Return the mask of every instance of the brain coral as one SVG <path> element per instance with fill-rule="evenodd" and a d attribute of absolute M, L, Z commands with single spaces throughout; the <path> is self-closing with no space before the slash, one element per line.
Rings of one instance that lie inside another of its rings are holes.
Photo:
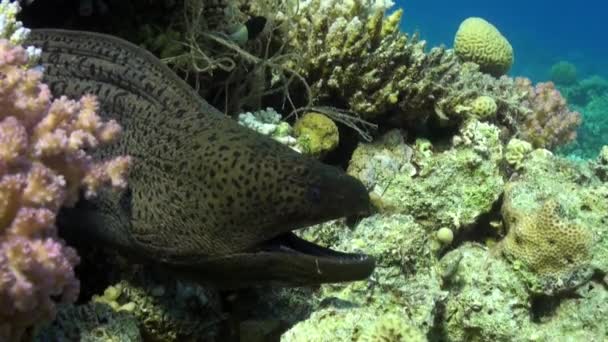
<path fill-rule="evenodd" d="M 592 234 L 583 227 L 571 222 L 566 221 L 560 214 L 561 207 L 555 200 L 549 199 L 535 212 L 527 215 L 513 209 L 507 201 L 503 207 L 503 213 L 509 232 L 503 242 L 504 251 L 515 256 L 532 270 L 540 274 L 555 274 L 582 262 L 588 258 L 589 245 L 592 240 Z"/>
<path fill-rule="evenodd" d="M 462 60 L 475 63 L 479 65 L 481 71 L 488 73 L 494 76 L 500 76 L 506 74 L 509 70 L 513 62 L 513 51 L 509 42 L 492 24 L 481 18 L 472 17 L 467 19 L 462 22 L 455 36 L 454 47 L 456 53 Z"/>
<path fill-rule="evenodd" d="M 608 186 L 594 175 L 592 166 L 565 160 L 554 156 L 546 150 L 537 149 L 529 153 L 521 162 L 517 173 L 505 187 L 502 210 L 503 220 L 508 232 L 497 248 L 511 262 L 519 277 L 523 279 L 531 292 L 550 296 L 579 287 L 589 281 L 594 274 L 606 274 L 608 270 L 608 234 L 606 234 L 606 222 L 608 222 Z"/>

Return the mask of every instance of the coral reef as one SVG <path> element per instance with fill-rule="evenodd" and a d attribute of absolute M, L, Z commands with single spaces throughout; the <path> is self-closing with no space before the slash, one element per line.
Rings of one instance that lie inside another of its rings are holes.
<path fill-rule="evenodd" d="M 598 178 L 605 182 L 608 182 L 608 145 L 603 146 L 597 158 L 593 164 L 593 168 Z"/>
<path fill-rule="evenodd" d="M 538 319 L 540 322 L 532 327 L 532 331 L 527 334 L 528 340 L 533 341 L 603 341 L 608 334 L 608 328 L 605 323 L 605 318 L 608 313 L 608 309 L 606 306 L 608 299 L 608 290 L 605 284 L 592 281 L 576 290 L 575 294 L 576 298 L 565 299 L 560 302 L 550 316 L 543 315 L 539 315 Z"/>
<path fill-rule="evenodd" d="M 554 83 L 559 86 L 568 86 L 577 83 L 577 70 L 575 65 L 569 62 L 565 61 L 561 61 L 556 63 L 551 67 L 549 79 Z"/>
<path fill-rule="evenodd" d="M 558 85 L 561 92 L 568 99 L 568 103 L 580 106 L 586 106 L 593 100 L 599 97 L 608 96 L 608 80 L 598 75 L 594 75 L 586 78 L 577 83 L 570 85 Z"/>
<path fill-rule="evenodd" d="M 302 5 L 297 14 L 286 27 L 286 51 L 298 57 L 286 59 L 285 66 L 297 72 L 309 83 L 313 102 L 320 105 L 329 104 L 347 109 L 370 121 L 390 116 L 403 123 L 424 122 L 430 117 L 438 117 L 444 121 L 459 122 L 470 114 L 463 109 L 470 107 L 472 102 L 485 95 L 493 98 L 501 116 L 511 118 L 524 111 L 518 104 L 521 97 L 514 89 L 512 79 L 498 79 L 480 72 L 478 66 L 471 63 L 460 64 L 452 50 L 436 47 L 425 53 L 425 41 L 419 41 L 417 35 L 409 36 L 397 31 L 402 12 L 398 10 L 384 18 L 385 7 L 379 6 L 374 11 L 366 1 L 359 0 L 350 2 L 314 0 Z"/>
<path fill-rule="evenodd" d="M 26 328 L 37 322 L 54 317 L 57 302 L 73 302 L 78 295 L 79 283 L 75 277 L 73 268 L 79 261 L 78 255 L 59 238 L 54 224 L 57 213 L 61 206 L 74 204 L 82 188 L 86 196 L 94 196 L 102 186 L 108 185 L 119 190 L 126 186 L 125 178 L 130 162 L 128 157 L 120 157 L 102 162 L 95 162 L 87 151 L 116 140 L 121 130 L 115 121 L 104 123 L 97 114 L 97 102 L 93 96 L 85 96 L 76 102 L 65 97 L 53 99 L 47 86 L 41 82 L 42 73 L 30 67 L 35 50 L 27 49 L 0 38 L 0 72 L 4 76 L 0 82 L 0 103 L 3 109 L 0 118 L 0 340 L 18 340 Z M 10 23 L 18 9 L 18 4 L 3 1 L 0 6 L 5 23 L 3 35 L 15 28 L 10 38 L 17 41 L 28 32 L 17 23 Z"/>
<path fill-rule="evenodd" d="M 314 312 L 310 318 L 298 324 L 281 337 L 282 342 L 319 342 L 342 341 L 371 342 L 422 342 L 427 341 L 426 336 L 412 325 L 397 312 L 380 314 L 365 307 L 356 308 L 331 308 Z"/>
<path fill-rule="evenodd" d="M 572 65 L 558 62 L 552 70 L 552 82 L 534 85 L 527 79 L 506 77 L 513 61 L 513 48 L 496 28 L 482 18 L 468 18 L 456 33 L 454 49 L 435 47 L 427 50 L 425 41 L 398 31 L 403 10 L 390 11 L 391 0 L 196 1 L 141 0 L 129 2 L 138 15 L 113 31 L 153 51 L 197 89 L 206 100 L 248 127 L 301 151 L 321 158 L 337 145 L 352 147 L 359 142 L 347 134 L 339 135 L 335 122 L 354 128 L 367 143 L 358 143 L 347 170 L 367 186 L 375 209 L 371 216 L 330 222 L 295 232 L 306 239 L 337 250 L 374 255 L 377 266 L 372 276 L 364 281 L 296 289 L 260 288 L 222 293 L 138 265 L 103 276 L 106 283 L 88 287 L 86 294 L 98 293 L 86 304 L 72 305 L 78 287 L 73 268 L 79 257 L 58 238 L 53 223 L 57 208 L 74 203 L 81 188 L 91 197 L 102 183 L 122 187 L 127 158 L 98 164 L 81 150 L 115 139 L 118 129 L 114 123 L 102 124 L 94 114 L 97 103 L 88 96 L 76 102 L 61 98 L 54 105 L 33 66 L 37 50 L 16 50 L 7 42 L 0 43 L 0 71 L 10 77 L 0 79 L 0 100 L 6 109 L 0 117 L 0 193 L 27 199 L 0 203 L 0 339 L 18 336 L 25 328 L 58 310 L 57 323 L 39 327 L 39 339 L 101 341 L 178 341 L 222 339 L 228 335 L 250 341 L 274 339 L 285 330 L 283 341 L 486 341 L 603 340 L 607 334 L 608 236 L 608 148 L 606 142 L 608 82 L 597 76 L 578 82 Z M 0 6 L 10 18 L 6 37 L 17 45 L 24 32 L 4 0 Z M 8 242 L 17 237 L 33 248 L 26 262 L 14 264 L 15 257 L 28 256 Z M 567 161 L 540 147 L 578 159 L 600 153 L 594 162 Z M 30 286 L 13 287 L 15 270 L 25 274 Z M 22 206 L 43 212 L 14 221 Z M 49 191 L 37 197 L 39 205 L 26 196 L 42 186 Z M 124 1 L 103 1 L 113 14 Z M 1 311 L 13 304 L 26 305 L 26 311 Z M 577 106 L 585 120 L 568 106 L 561 94 Z M 378 125 L 378 137 L 368 132 L 368 121 Z M 78 3 L 94 7 L 102 2 L 91 0 Z M 249 25 L 257 20 L 256 34 L 249 32 Z M 61 152 L 48 158 L 49 146 Z M 15 109 L 35 115 L 14 116 Z M 119 15 L 101 26 L 113 26 Z M 64 114 L 62 123 L 52 121 Z"/>
<path fill-rule="evenodd" d="M 513 62 L 513 50 L 509 42 L 492 24 L 481 18 L 476 17 L 472 17 L 464 20 L 460 25 L 454 39 L 454 49 L 457 56 L 464 61 L 478 64 L 481 71 L 497 77 L 506 74 L 509 70 Z"/>
<path fill-rule="evenodd" d="M 443 51 L 430 58 L 423 53 L 424 43 L 399 33 L 399 22 L 403 11 L 397 10 L 385 18 L 385 7 L 372 8 L 369 0 L 358 0 L 346 2 L 313 0 L 301 3 L 297 13 L 286 27 L 285 39 L 287 43 L 286 52 L 294 54 L 294 58 L 285 60 L 285 66 L 302 75 L 310 86 L 311 98 L 318 104 L 324 104 L 330 101 L 339 107 L 347 108 L 367 119 L 372 119 L 385 114 L 397 107 L 397 103 L 403 100 L 403 85 L 416 80 L 411 79 L 416 76 L 414 69 L 410 71 L 409 65 L 420 70 L 419 65 L 428 64 L 430 59 L 439 60 L 443 59 Z"/>
<path fill-rule="evenodd" d="M 560 145 L 564 145 L 573 141 L 576 137 L 576 128 L 581 124 L 581 117 L 579 113 L 570 111 L 565 100 L 551 82 L 542 83 L 532 86 L 531 81 L 524 78 L 517 78 L 516 83 L 521 92 L 527 94 L 526 98 L 523 103 L 531 112 L 526 115 L 518 118 L 518 138 L 528 141 L 536 148 L 540 148 L 553 149 Z"/>
<path fill-rule="evenodd" d="M 339 140 L 339 133 L 338 128 L 332 120 L 323 114 L 310 112 L 305 114 L 297 120 L 294 126 L 294 134 L 297 139 L 298 145 L 303 153 L 312 155 L 316 157 L 321 157 L 338 146 Z"/>

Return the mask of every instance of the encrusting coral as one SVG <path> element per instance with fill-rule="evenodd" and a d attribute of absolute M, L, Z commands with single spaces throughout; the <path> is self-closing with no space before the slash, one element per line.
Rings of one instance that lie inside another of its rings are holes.
<path fill-rule="evenodd" d="M 527 215 L 512 207 L 511 199 L 507 199 L 502 210 L 506 225 L 509 232 L 502 242 L 504 251 L 526 264 L 534 272 L 542 275 L 556 273 L 572 267 L 572 265 L 580 264 L 588 259 L 589 246 L 592 241 L 591 232 L 573 223 L 569 223 L 559 216 L 560 208 L 558 203 L 553 200 L 546 200 L 541 207 Z"/>
<path fill-rule="evenodd" d="M 298 145 L 304 154 L 310 154 L 317 157 L 321 157 L 338 146 L 339 140 L 339 133 L 338 128 L 332 120 L 323 114 L 314 112 L 310 112 L 305 114 L 297 120 L 294 126 L 294 134 L 298 141 Z"/>
<path fill-rule="evenodd" d="M 492 97 L 484 95 L 478 97 L 471 101 L 469 106 L 457 106 L 456 109 L 459 112 L 467 112 L 480 120 L 489 119 L 493 118 L 497 111 L 498 107 L 496 103 Z"/>
<path fill-rule="evenodd" d="M 480 66 L 480 70 L 497 77 L 506 74 L 509 70 L 513 62 L 513 50 L 507 39 L 499 32 L 497 28 L 482 18 L 474 17 L 463 20 L 455 36 L 454 47 L 457 56 L 464 61 L 476 63 Z"/>
<path fill-rule="evenodd" d="M 3 76 L 0 82 L 0 144 L 0 340 L 18 340 L 26 328 L 39 321 L 54 317 L 56 302 L 73 302 L 78 295 L 79 283 L 75 277 L 73 268 L 79 261 L 77 254 L 58 237 L 54 224 L 57 213 L 61 206 L 74 204 L 78 198 L 80 189 L 84 190 L 85 196 L 93 196 L 105 185 L 120 189 L 126 186 L 126 175 L 130 162 L 129 157 L 119 157 L 103 162 L 95 162 L 87 151 L 116 140 L 120 133 L 120 127 L 115 121 L 103 122 L 97 114 L 98 104 L 93 96 L 85 96 L 76 102 L 65 97 L 53 99 L 48 87 L 41 82 L 42 73 L 30 67 L 32 61 L 25 48 L 0 38 L 0 72 Z M 0 5 L 1 11 L 18 12 L 18 4 L 4 0 Z M 14 25 L 24 34 L 28 32 L 19 25 Z"/>
<path fill-rule="evenodd" d="M 524 159 L 516 177 L 506 184 L 502 209 L 503 220 L 507 228 L 507 235 L 496 247 L 513 265 L 521 279 L 527 284 L 530 292 L 551 295 L 575 288 L 589 281 L 595 271 L 604 274 L 608 271 L 608 237 L 605 232 L 608 208 L 604 200 L 608 193 L 608 188 L 593 172 L 589 165 L 580 165 L 557 158 L 546 150 L 534 150 Z M 583 187 L 579 184 L 585 178 Z"/>

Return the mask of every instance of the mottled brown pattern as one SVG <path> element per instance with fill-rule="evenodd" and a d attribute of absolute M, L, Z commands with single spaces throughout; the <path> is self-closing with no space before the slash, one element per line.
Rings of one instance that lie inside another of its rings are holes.
<path fill-rule="evenodd" d="M 339 170 L 303 156 L 272 140 L 240 126 L 205 102 L 184 82 L 148 52 L 122 40 L 104 35 L 56 30 L 34 30 L 28 42 L 43 49 L 42 63 L 45 68 L 45 81 L 49 83 L 54 93 L 77 97 L 85 93 L 93 93 L 100 97 L 102 116 L 118 119 L 125 131 L 119 143 L 104 150 L 105 155 L 126 154 L 136 157 L 128 190 L 118 195 L 108 193 L 78 210 L 81 216 L 87 207 L 94 209 L 79 219 L 94 236 L 167 262 L 178 262 L 198 257 L 221 255 L 243 251 L 280 233 L 311 224 L 355 213 L 368 204 L 367 194 L 360 183 L 345 175 Z"/>

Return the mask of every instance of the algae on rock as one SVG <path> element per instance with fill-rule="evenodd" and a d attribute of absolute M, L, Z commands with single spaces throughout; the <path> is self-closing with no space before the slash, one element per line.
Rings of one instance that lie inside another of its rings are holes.
<path fill-rule="evenodd" d="M 360 179 L 368 188 L 372 188 L 372 197 L 381 211 L 408 213 L 425 226 L 433 230 L 446 226 L 456 232 L 470 227 L 475 224 L 480 215 L 489 212 L 501 194 L 504 183 L 499 167 L 502 156 L 502 147 L 499 137 L 499 129 L 492 125 L 474 120 L 469 120 L 462 129 L 459 135 L 455 137 L 452 148 L 442 152 L 432 152 L 430 143 L 420 143 L 413 149 L 406 146 L 395 131 L 389 133 L 378 141 L 370 144 L 360 144 L 354 153 L 347 172 Z M 386 147 L 390 142 L 397 145 Z"/>
<path fill-rule="evenodd" d="M 491 341 L 517 341 L 529 324 L 530 308 L 529 295 L 523 282 L 518 280 L 510 266 L 502 258 L 491 255 L 487 248 L 481 245 L 468 243 L 446 254 L 441 260 L 446 285 L 445 289 L 449 291 L 446 301 L 442 320 L 439 328 L 449 341 L 468 341 L 472 342 Z"/>
<path fill-rule="evenodd" d="M 363 219 L 352 231 L 345 227 L 335 227 L 342 224 L 336 221 L 307 229 L 301 233 L 307 240 L 326 245 L 337 250 L 352 252 L 365 251 L 376 258 L 377 266 L 371 277 L 367 280 L 345 284 L 325 284 L 315 296 L 314 300 L 325 315 L 331 314 L 350 315 L 345 311 L 350 308 L 356 310 L 352 315 L 381 316 L 385 313 L 394 313 L 399 315 L 400 321 L 413 326 L 426 335 L 435 322 L 437 302 L 444 300 L 445 294 L 441 289 L 440 275 L 434 270 L 438 259 L 432 248 L 431 235 L 415 222 L 411 216 L 403 214 L 376 215 Z M 308 330 L 316 326 L 320 330 L 325 328 L 348 333 L 355 331 L 373 329 L 368 321 L 363 328 L 354 320 L 330 320 L 317 323 L 330 325 L 321 327 L 311 323 L 323 316 L 316 316 L 311 322 L 297 325 L 289 332 L 289 336 L 306 336 Z"/>
<path fill-rule="evenodd" d="M 371 342 L 385 341 L 396 342 L 427 342 L 426 336 L 397 312 L 381 313 L 363 306 L 355 308 L 333 308 L 323 309 L 313 313 L 309 319 L 299 323 L 282 336 L 281 342 L 329 342 L 338 341 Z"/>

